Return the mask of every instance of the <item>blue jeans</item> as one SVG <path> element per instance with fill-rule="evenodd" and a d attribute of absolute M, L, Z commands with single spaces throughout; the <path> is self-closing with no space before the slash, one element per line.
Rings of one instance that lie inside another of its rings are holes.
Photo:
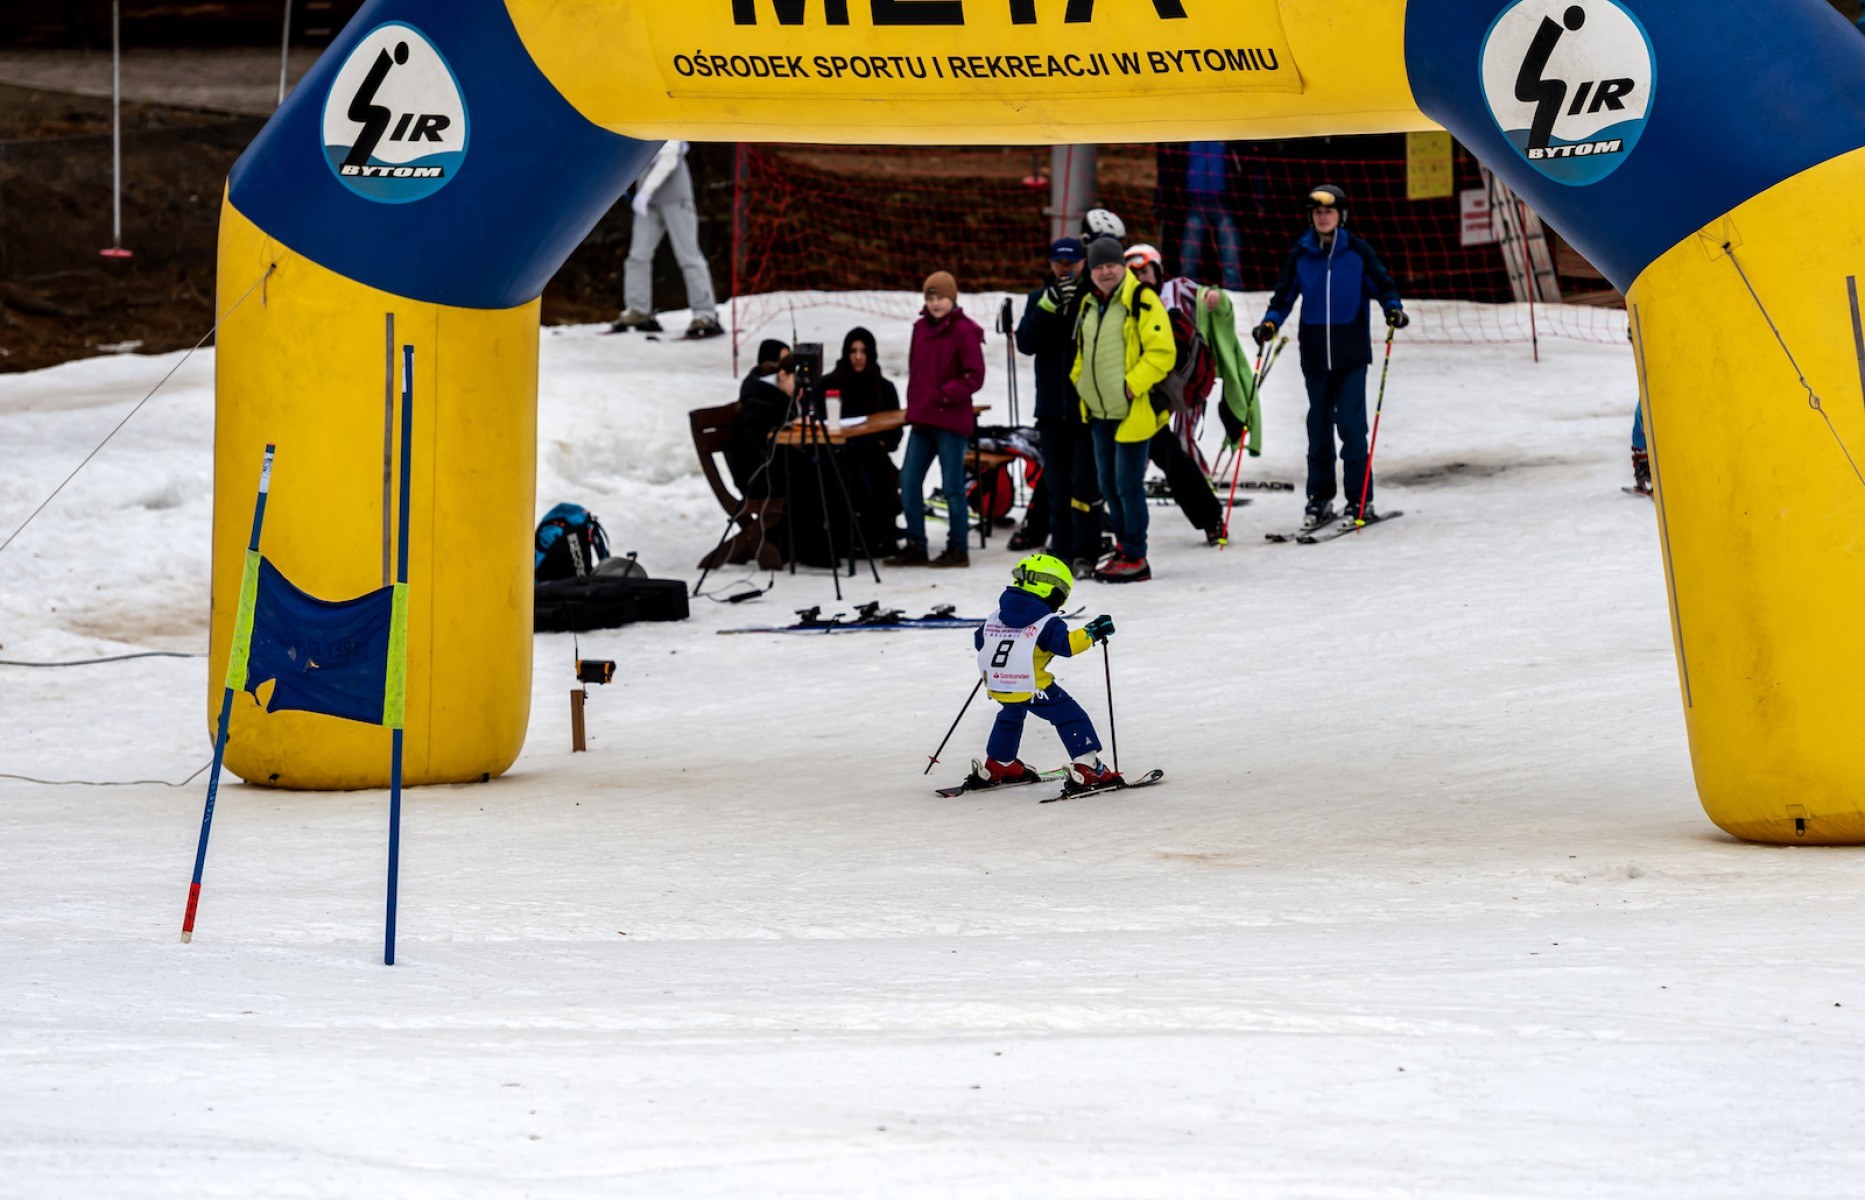
<path fill-rule="evenodd" d="M 1053 725 L 1071 759 L 1100 751 L 1101 745 L 1090 720 L 1081 706 L 1058 685 L 1053 684 L 1028 702 L 1002 704 L 987 745 L 987 756 L 1001 763 L 1009 763 L 1017 757 L 1025 718 L 1032 713 Z"/>
<path fill-rule="evenodd" d="M 1215 226 L 1219 265 L 1223 286 L 1226 290 L 1241 291 L 1243 287 L 1239 256 L 1240 242 L 1238 227 L 1234 218 L 1217 197 L 1195 197 L 1190 198 L 1185 220 L 1180 265 L 1182 274 L 1198 280 L 1206 225 Z"/>
<path fill-rule="evenodd" d="M 934 458 L 940 462 L 942 486 L 948 505 L 948 548 L 962 550 L 967 547 L 969 530 L 969 503 L 965 488 L 964 460 L 969 447 L 968 439 L 958 433 L 915 424 L 909 435 L 900 474 L 901 500 L 908 542 L 926 547 L 924 482 Z"/>
<path fill-rule="evenodd" d="M 1372 480 L 1367 473 L 1368 431 L 1365 389 L 1367 366 L 1305 373 L 1309 404 L 1307 418 L 1308 450 L 1307 497 L 1311 504 L 1328 504 L 1336 494 L 1334 430 L 1338 427 L 1340 438 L 1339 452 L 1348 506 L 1357 509 L 1362 501 L 1362 483 L 1366 485 L 1365 503 L 1372 503 Z"/>
<path fill-rule="evenodd" d="M 1149 459 L 1150 441 L 1118 442 L 1115 435 L 1120 422 L 1095 418 L 1090 424 L 1100 488 L 1106 503 L 1108 522 L 1114 531 L 1126 556 L 1133 559 L 1144 559 L 1147 551 L 1147 536 L 1150 514 L 1144 491 L 1144 478 Z"/>

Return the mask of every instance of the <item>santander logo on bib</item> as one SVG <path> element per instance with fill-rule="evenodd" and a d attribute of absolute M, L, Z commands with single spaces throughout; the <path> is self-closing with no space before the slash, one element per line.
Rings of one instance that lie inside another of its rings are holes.
<path fill-rule="evenodd" d="M 1552 180 L 1575 187 L 1597 183 L 1622 165 L 1634 149 L 1648 121 L 1655 87 L 1655 57 L 1648 35 L 1631 12 L 1615 0 L 1519 0 L 1495 18 L 1481 50 L 1480 73 L 1484 97 L 1502 133 L 1525 161 Z"/>
<path fill-rule="evenodd" d="M 378 202 L 405 203 L 430 196 L 451 181 L 467 153 L 469 126 L 464 98 L 448 63 L 423 33 L 406 23 L 390 22 L 374 29 L 352 50 L 340 68 L 325 102 L 321 132 L 326 159 L 341 183 L 359 195 Z"/>

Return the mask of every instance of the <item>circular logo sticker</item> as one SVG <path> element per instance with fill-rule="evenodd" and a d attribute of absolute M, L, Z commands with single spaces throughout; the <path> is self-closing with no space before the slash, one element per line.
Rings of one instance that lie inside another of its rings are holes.
<path fill-rule="evenodd" d="M 375 28 L 355 46 L 337 73 L 325 103 L 321 128 L 326 159 L 338 179 L 353 192 L 380 203 L 405 203 L 430 196 L 450 181 L 466 155 L 469 127 L 464 98 L 449 65 L 426 36 L 410 25 L 394 21 Z"/>
<path fill-rule="evenodd" d="M 1655 85 L 1655 57 L 1648 35 L 1632 13 L 1615 0 L 1519 0 L 1495 18 L 1481 50 L 1480 73 L 1486 102 L 1505 137 L 1529 164 L 1557 183 L 1580 186 L 1598 182 L 1621 166 L 1636 145 L 1649 117 Z"/>

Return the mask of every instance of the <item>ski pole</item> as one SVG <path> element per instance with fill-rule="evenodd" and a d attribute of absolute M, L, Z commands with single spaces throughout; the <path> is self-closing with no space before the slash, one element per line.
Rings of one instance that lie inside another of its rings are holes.
<path fill-rule="evenodd" d="M 1385 349 L 1366 466 L 1363 477 L 1362 498 L 1355 520 L 1356 527 L 1364 526 L 1373 457 L 1376 450 L 1379 424 L 1394 338 L 1395 328 L 1389 325 L 1385 345 Z"/>
<path fill-rule="evenodd" d="M 1280 357 L 1289 339 L 1286 335 L 1282 335 L 1277 341 L 1275 346 L 1256 381 L 1256 386 L 1259 390 L 1264 384 Z"/>
<path fill-rule="evenodd" d="M 1102 644 L 1104 655 L 1104 672 L 1106 683 L 1109 713 L 1110 741 L 1113 758 L 1115 775 L 1119 775 L 1118 745 L 1111 680 L 1111 665 L 1107 641 L 1103 639 Z"/>
<path fill-rule="evenodd" d="M 938 764 L 940 755 L 944 749 L 984 683 L 984 677 L 981 675 L 964 705 L 936 751 L 929 759 L 929 764 L 922 775 L 929 775 L 933 766 Z"/>
<path fill-rule="evenodd" d="M 1230 522 L 1233 514 L 1243 452 L 1241 437 L 1232 455 L 1232 467 L 1230 488 L 1220 538 L 1220 549 L 1227 548 Z M 1260 347 L 1256 368 L 1253 374 L 1253 393 L 1260 396 L 1260 388 L 1288 340 L 1285 334 L 1277 344 L 1273 352 L 1269 352 L 1268 342 Z M 1269 356 L 1265 362 L 1266 351 Z"/>

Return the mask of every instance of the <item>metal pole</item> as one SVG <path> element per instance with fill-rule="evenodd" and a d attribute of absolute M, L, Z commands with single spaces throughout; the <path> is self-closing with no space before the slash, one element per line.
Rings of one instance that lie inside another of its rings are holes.
<path fill-rule="evenodd" d="M 1083 145 L 1055 145 L 1052 150 L 1051 183 L 1052 196 L 1048 214 L 1051 220 L 1050 232 L 1052 240 L 1074 235 L 1079 228 L 1081 218 L 1094 198 L 1097 176 L 1097 152 L 1095 144 Z"/>
<path fill-rule="evenodd" d="M 288 58 L 291 27 L 291 0 L 285 0 L 284 5 L 282 42 L 278 94 L 278 104 L 282 105 L 286 95 Z"/>
<path fill-rule="evenodd" d="M 113 205 L 113 249 L 120 249 L 122 244 L 121 199 L 122 177 L 121 143 L 120 28 L 120 0 L 112 0 L 112 46 L 113 52 L 112 75 Z"/>
<path fill-rule="evenodd" d="M 1524 201 L 1517 197 L 1516 202 L 1518 235 L 1521 240 L 1523 251 L 1526 291 L 1528 299 L 1533 361 L 1539 363 L 1538 333 L 1535 303 L 1538 290 L 1538 281 L 1529 234 L 1527 210 Z"/>

